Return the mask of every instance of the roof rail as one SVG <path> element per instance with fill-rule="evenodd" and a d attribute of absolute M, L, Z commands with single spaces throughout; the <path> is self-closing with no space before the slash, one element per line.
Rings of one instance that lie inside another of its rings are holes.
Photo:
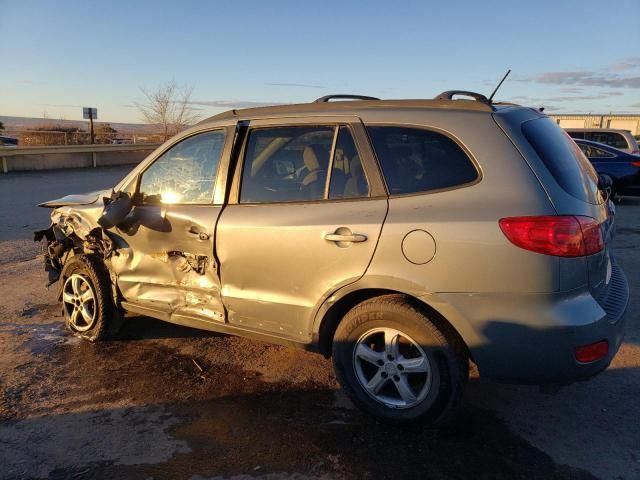
<path fill-rule="evenodd" d="M 435 97 L 434 96 L 434 100 L 452 100 L 454 96 L 458 95 L 470 97 L 474 99 L 479 102 L 489 105 L 491 105 L 491 101 L 484 95 L 474 92 L 467 91 L 461 90 L 449 90 L 442 93 Z"/>
<path fill-rule="evenodd" d="M 333 95 L 327 95 L 319 98 L 313 101 L 313 103 L 325 103 L 332 99 L 340 99 L 363 100 L 380 100 L 379 98 L 368 96 L 357 95 L 339 94 Z"/>

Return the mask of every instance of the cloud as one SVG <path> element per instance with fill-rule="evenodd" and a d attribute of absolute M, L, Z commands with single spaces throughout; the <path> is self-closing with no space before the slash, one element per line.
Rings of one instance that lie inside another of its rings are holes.
<path fill-rule="evenodd" d="M 44 103 L 39 105 L 49 107 L 68 108 L 83 108 L 83 106 L 81 105 L 67 104 L 54 104 Z"/>
<path fill-rule="evenodd" d="M 634 57 L 632 58 L 628 58 L 622 61 L 612 65 L 609 69 L 613 71 L 619 72 L 640 69 L 640 57 Z"/>
<path fill-rule="evenodd" d="M 606 68 L 588 71 L 584 70 L 552 71 L 548 71 L 521 77 L 513 79 L 516 81 L 552 85 L 569 85 L 559 90 L 563 93 L 584 93 L 580 87 L 599 87 L 622 88 L 640 88 L 640 57 L 633 57 L 618 62 L 611 65 Z"/>
<path fill-rule="evenodd" d="M 316 89 L 320 89 L 327 88 L 326 86 L 310 84 L 298 83 L 278 83 L 274 82 L 270 83 L 269 82 L 264 85 L 283 87 L 309 88 Z"/>
<path fill-rule="evenodd" d="M 612 97 L 613 96 L 618 96 L 623 95 L 623 92 L 604 92 L 600 94 L 588 95 L 563 96 L 559 96 L 551 97 L 547 98 L 548 101 L 557 102 L 573 101 L 584 100 L 598 100 Z"/>
<path fill-rule="evenodd" d="M 191 105 L 214 107 L 227 108 L 247 108 L 267 106 L 277 105 L 280 103 L 272 102 L 251 101 L 243 100 L 193 100 L 188 102 Z"/>
<path fill-rule="evenodd" d="M 583 88 L 571 87 L 563 87 L 558 89 L 558 91 L 562 93 L 571 93 L 578 94 L 583 92 L 584 90 Z"/>
<path fill-rule="evenodd" d="M 542 106 L 545 112 L 557 112 L 562 111 L 564 107 L 553 105 L 544 104 Z"/>
<path fill-rule="evenodd" d="M 604 92 L 591 95 L 565 95 L 546 97 L 534 97 L 523 95 L 511 97 L 511 101 L 521 102 L 525 102 L 541 104 L 545 104 L 548 102 L 569 102 L 574 101 L 597 100 L 605 99 L 614 96 L 624 95 L 622 92 L 614 91 Z M 564 89 L 560 89 L 561 92 Z"/>
<path fill-rule="evenodd" d="M 607 72 L 566 71 L 555 71 L 553 72 L 545 72 L 520 79 L 521 81 L 525 81 L 544 84 L 563 85 L 572 85 L 594 87 L 629 88 L 640 88 L 640 75 L 636 76 L 626 76 L 615 73 Z"/>

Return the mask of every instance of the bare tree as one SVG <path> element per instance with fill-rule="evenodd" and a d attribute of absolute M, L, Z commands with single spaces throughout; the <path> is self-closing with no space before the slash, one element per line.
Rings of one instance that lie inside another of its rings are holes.
<path fill-rule="evenodd" d="M 117 137 L 118 132 L 108 123 L 97 123 L 95 130 L 96 143 L 101 144 L 107 144 Z"/>
<path fill-rule="evenodd" d="M 146 99 L 142 102 L 134 102 L 146 123 L 159 126 L 162 130 L 164 140 L 177 133 L 198 120 L 199 116 L 191 105 L 190 101 L 193 88 L 186 86 L 179 86 L 176 82 L 172 80 L 163 85 L 158 86 L 154 91 L 144 87 L 139 88 Z"/>

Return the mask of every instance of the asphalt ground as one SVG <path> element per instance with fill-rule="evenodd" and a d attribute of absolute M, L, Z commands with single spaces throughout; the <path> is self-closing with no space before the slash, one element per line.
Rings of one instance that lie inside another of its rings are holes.
<path fill-rule="evenodd" d="M 67 334 L 53 290 L 46 290 L 39 245 L 30 241 L 32 230 L 48 227 L 48 211 L 33 205 L 63 195 L 112 186 L 127 172 L 127 167 L 0 175 L 0 479 L 43 478 L 156 478 L 315 479 L 319 478 L 532 479 L 640 479 L 640 296 L 640 199 L 625 198 L 618 207 L 615 255 L 629 278 L 632 298 L 627 313 L 627 338 L 610 368 L 592 380 L 568 386 L 550 395 L 534 387 L 499 385 L 472 376 L 461 404 L 449 424 L 438 430 L 408 431 L 380 425 L 354 408 L 336 384 L 329 359 L 304 351 L 175 326 L 144 317 L 130 317 L 116 340 L 91 345 Z"/>

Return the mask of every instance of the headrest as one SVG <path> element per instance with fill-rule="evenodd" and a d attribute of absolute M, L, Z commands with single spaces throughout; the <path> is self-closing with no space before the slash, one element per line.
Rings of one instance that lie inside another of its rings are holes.
<path fill-rule="evenodd" d="M 352 158 L 352 159 L 350 163 L 350 172 L 352 176 L 361 176 L 363 173 L 363 168 L 360 159 L 358 155 L 357 155 Z"/>
<path fill-rule="evenodd" d="M 328 161 L 328 155 L 325 149 L 321 145 L 313 144 L 305 147 L 303 154 L 303 159 L 306 166 L 310 172 L 321 169 L 326 169 Z"/>

